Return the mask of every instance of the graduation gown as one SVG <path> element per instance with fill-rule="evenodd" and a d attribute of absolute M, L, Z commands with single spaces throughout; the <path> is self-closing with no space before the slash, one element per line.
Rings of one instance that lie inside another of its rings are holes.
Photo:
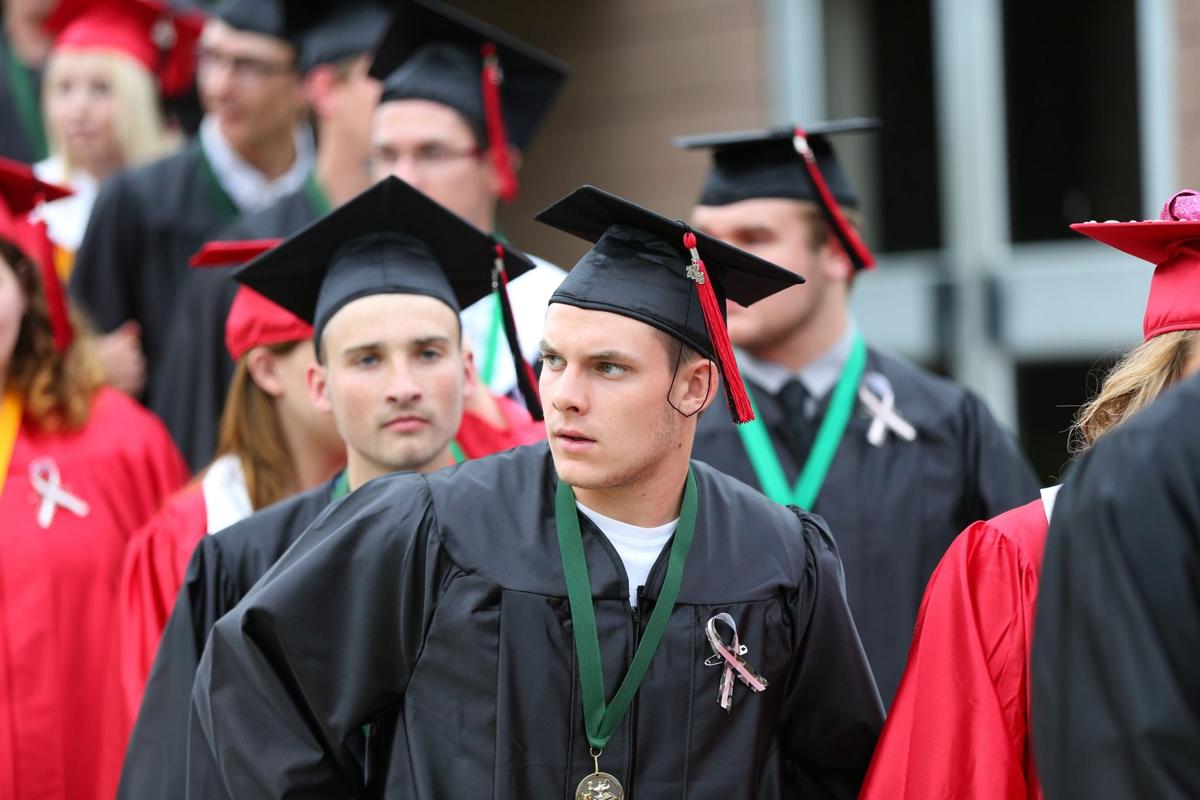
<path fill-rule="evenodd" d="M 1048 524 L 1042 499 L 971 526 L 954 541 L 933 574 L 920 608 L 908 662 L 875 752 L 861 800 L 926 800 L 939 797 L 978 800 L 1031 800 L 1043 796 L 1034 770 L 1030 724 L 1030 692 L 1029 669 L 1038 581 Z"/>
<path fill-rule="evenodd" d="M 189 464 L 199 468 L 205 460 L 194 458 L 190 416 L 182 415 L 174 402 L 181 389 L 163 366 L 183 357 L 169 346 L 173 328 L 180 326 L 181 288 L 188 273 L 187 261 L 219 228 L 236 217 L 236 207 L 220 187 L 203 156 L 199 142 L 195 140 L 178 153 L 148 165 L 116 175 L 104 183 L 98 195 L 71 275 L 70 290 L 102 331 L 110 331 L 131 319 L 140 324 L 148 378 L 143 400 L 165 422 Z M 223 345 L 223 335 L 214 345 Z"/>
<path fill-rule="evenodd" d="M 334 485 L 332 481 L 277 503 L 218 533 L 200 537 L 194 548 L 155 656 L 122 769 L 118 797 L 150 799 L 181 796 L 185 778 L 189 704 L 194 677 L 210 629 L 220 617 L 233 608 L 250 588 L 289 547 L 331 501 Z"/>
<path fill-rule="evenodd" d="M 42 91 L 42 77 L 39 70 L 33 70 L 18 61 L 5 36 L 0 36 L 0 119 L 5 120 L 0 126 L 0 156 L 31 165 L 47 156 L 47 145 L 42 119 L 41 97 Z"/>
<path fill-rule="evenodd" d="M 1101 438 L 1070 472 L 1058 499 L 1046 546 L 1032 664 L 1034 741 L 1039 771 L 1047 797 L 1055 800 L 1135 798 L 1166 800 L 1200 797 L 1200 578 L 1197 571 L 1200 560 L 1200 378 L 1192 378 Z"/>
<path fill-rule="evenodd" d="M 181 297 L 187 298 L 178 308 L 176 322 L 171 328 L 166 349 L 173 356 L 161 366 L 162 383 L 173 388 L 158 403 L 166 419 L 179 421 L 173 429 L 192 468 L 198 470 L 212 458 L 217 446 L 219 420 L 224 406 L 234 366 L 225 344 L 225 329 L 228 313 L 238 286 L 227 269 L 189 269 L 182 277 Z M 320 213 L 308 191 L 301 189 L 284 196 L 276 203 L 261 211 L 243 216 L 215 235 L 222 239 L 264 239 L 290 236 L 317 219 Z"/>
<path fill-rule="evenodd" d="M 910 362 L 869 348 L 866 373 L 881 373 L 893 387 L 896 411 L 917 430 L 917 440 L 909 444 L 890 433 L 880 448 L 866 440 L 872 418 L 859 401 L 813 509 L 826 520 L 837 539 L 845 570 L 849 602 L 885 704 L 891 700 L 903 670 L 916 616 L 926 584 L 947 547 L 966 526 L 1035 499 L 1040 487 L 1013 437 L 999 427 L 980 399 L 960 386 L 926 372 Z M 760 484 L 725 408 L 719 402 L 702 415 L 693 456 L 755 487 Z M 789 483 L 794 485 L 808 453 L 794 453 L 786 443 L 784 414 L 775 396 L 747 381 Z"/>
<path fill-rule="evenodd" d="M 487 797 L 569 798 L 592 767 L 584 727 L 569 609 L 554 524 L 555 473 L 547 445 L 535 444 L 429 475 L 395 475 L 371 482 L 329 509 L 235 610 L 215 625 L 196 678 L 189 759 L 189 798 L 213 796 L 199 776 L 215 766 L 232 797 L 348 797 L 362 790 L 362 773 L 346 741 L 371 722 L 381 730 L 377 743 L 395 739 L 373 777 L 388 776 L 366 796 L 420 798 Z M 600 766 L 623 782 L 630 798 L 700 796 L 728 798 L 855 797 L 882 720 L 881 706 L 845 600 L 837 551 L 821 520 L 774 503 L 703 464 L 693 464 L 698 487 L 698 519 L 678 601 L 640 691 L 606 748 Z M 582 516 L 583 542 L 591 580 L 607 696 L 613 696 L 661 589 L 668 550 L 659 557 L 633 611 L 622 561 L 604 535 Z M 761 695 L 739 684 L 729 715 L 717 705 L 720 669 L 706 667 L 705 622 L 720 611 L 732 614 L 751 661 L 771 684 Z"/>
<path fill-rule="evenodd" d="M 122 735 L 116 653 L 112 631 L 123 550 L 128 539 L 187 478 L 185 467 L 162 424 L 133 401 L 111 389 L 102 389 L 94 399 L 90 418 L 83 428 L 66 434 L 41 432 L 24 425 L 18 433 L 0 506 L 0 797 L 46 800 L 90 800 L 111 795 L 121 758 Z M 37 522 L 42 496 L 31 474 L 36 461 L 50 459 L 58 473 L 58 486 L 89 505 L 84 518 L 57 506 L 47 528 Z"/>

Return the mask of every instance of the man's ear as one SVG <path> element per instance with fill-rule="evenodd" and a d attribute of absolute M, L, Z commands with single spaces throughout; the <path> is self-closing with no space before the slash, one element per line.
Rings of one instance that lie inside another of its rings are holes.
<path fill-rule="evenodd" d="M 474 355 L 472 351 L 464 348 L 462 353 L 464 374 L 463 391 L 464 400 L 470 399 L 474 393 L 484 388 L 474 364 Z M 467 340 L 464 334 L 464 345 Z"/>
<path fill-rule="evenodd" d="M 818 252 L 822 273 L 828 280 L 846 283 L 851 282 L 855 275 L 855 269 L 852 261 L 842 246 L 840 240 L 830 231 L 825 242 Z"/>
<path fill-rule="evenodd" d="M 332 106 L 333 92 L 337 82 L 334 67 L 328 64 L 322 64 L 311 69 L 303 78 L 303 88 L 304 98 L 306 103 L 316 118 L 320 119 L 327 118 L 335 112 Z"/>
<path fill-rule="evenodd" d="M 480 156 L 488 164 L 489 188 L 494 195 L 498 196 L 502 187 L 500 177 L 492 161 L 490 151 L 485 147 Z M 514 147 L 510 145 L 508 149 L 510 167 L 514 174 L 519 176 L 522 163 L 522 157 L 520 152 Z"/>
<path fill-rule="evenodd" d="M 325 413 L 332 413 L 332 407 L 329 397 L 327 377 L 327 368 L 319 363 L 314 363 L 309 365 L 306 372 L 306 380 L 309 399 L 314 408 Z"/>
<path fill-rule="evenodd" d="M 278 360 L 275 353 L 266 347 L 253 347 L 246 355 L 248 373 L 255 384 L 264 392 L 274 398 L 281 396 L 284 390 L 278 372 Z"/>
<path fill-rule="evenodd" d="M 680 364 L 671 393 L 671 404 L 685 416 L 693 416 L 707 409 L 721 390 L 718 371 L 715 363 L 705 358 L 693 357 Z"/>

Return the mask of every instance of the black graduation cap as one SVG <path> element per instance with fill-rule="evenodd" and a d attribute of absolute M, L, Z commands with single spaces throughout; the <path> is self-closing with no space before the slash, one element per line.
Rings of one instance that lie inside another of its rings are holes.
<path fill-rule="evenodd" d="M 233 28 L 285 40 L 287 34 L 282 0 L 221 0 L 214 10 L 215 16 Z"/>
<path fill-rule="evenodd" d="M 390 176 L 237 270 L 233 277 L 314 326 L 314 342 L 319 346 L 323 329 L 336 312 L 355 299 L 380 294 L 415 294 L 436 298 L 457 312 L 498 289 L 509 343 L 525 399 L 535 417 L 541 416 L 531 367 L 521 356 L 506 290 L 507 281 L 534 268 L 527 256 L 503 245 L 398 178 Z"/>
<path fill-rule="evenodd" d="M 670 335 L 717 363 L 723 375 L 733 421 L 746 423 L 754 418 L 728 337 L 725 321 L 725 299 L 747 306 L 784 289 L 805 282 L 802 277 L 702 233 L 692 231 L 686 223 L 666 218 L 593 186 L 583 186 L 537 215 L 537 220 L 594 244 L 569 273 L 549 302 L 615 313 L 646 323 Z"/>
<path fill-rule="evenodd" d="M 345 58 L 372 52 L 394 15 L 394 3 L 378 0 L 348 0 L 336 4 L 315 2 L 311 0 L 284 0 L 285 30 L 298 49 L 297 67 L 303 73 L 318 65 L 333 63 Z"/>
<path fill-rule="evenodd" d="M 756 198 L 783 198 L 815 202 L 819 205 L 848 255 L 859 269 L 870 268 L 875 260 L 850 225 L 846 223 L 838 206 L 857 207 L 858 197 L 841 166 L 829 137 L 837 134 L 873 130 L 880 126 L 879 120 L 871 118 L 851 118 L 813 125 L 679 137 L 673 141 L 678 148 L 712 150 L 712 163 L 701 190 L 698 205 L 720 206 Z"/>
<path fill-rule="evenodd" d="M 441 3 L 430 0 L 401 0 L 394 21 L 378 45 L 371 75 L 384 82 L 381 102 L 408 99 L 422 99 L 438 102 L 458 110 L 471 125 L 480 141 L 486 143 L 505 184 L 501 192 L 502 199 L 511 200 L 517 193 L 516 175 L 508 162 L 507 146 L 510 141 L 518 150 L 526 150 L 566 78 L 567 69 L 560 61 L 504 32 Z"/>

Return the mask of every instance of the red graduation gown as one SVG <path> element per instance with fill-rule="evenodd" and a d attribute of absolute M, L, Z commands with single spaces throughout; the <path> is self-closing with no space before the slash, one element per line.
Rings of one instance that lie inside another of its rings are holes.
<path fill-rule="evenodd" d="M 26 425 L 18 432 L 0 505 L 0 706 L 0 797 L 46 800 L 92 800 L 112 795 L 120 767 L 123 747 L 114 627 L 117 591 L 123 553 L 127 540 L 187 478 L 185 467 L 163 424 L 133 401 L 116 391 L 104 388 L 96 395 L 88 424 L 67 434 L 39 432 Z M 60 487 L 90 506 L 86 518 L 57 506 L 48 527 L 42 529 L 37 520 L 41 498 L 30 475 L 31 463 L 50 458 L 58 471 Z"/>
<path fill-rule="evenodd" d="M 520 446 L 543 440 L 546 436 L 544 423 L 533 419 L 527 409 L 509 397 L 495 395 L 495 400 L 507 424 L 507 428 L 503 430 L 496 428 L 476 415 L 468 411 L 464 413 L 456 439 L 468 458 L 479 458 Z"/>
<path fill-rule="evenodd" d="M 197 481 L 172 497 L 163 507 L 133 538 L 126 551 L 119 592 L 118 623 L 120 646 L 120 666 L 127 730 L 132 729 L 163 630 L 173 608 L 189 561 L 196 544 L 207 532 L 207 511 L 202 482 Z"/>
<path fill-rule="evenodd" d="M 922 601 L 907 665 L 861 794 L 862 800 L 935 800 L 955 798 L 978 800 L 1023 800 L 1043 797 L 1033 765 L 1030 731 L 1030 692 L 1029 667 L 1038 583 L 1048 525 L 1041 499 L 967 528 L 951 545 L 931 578 Z"/>

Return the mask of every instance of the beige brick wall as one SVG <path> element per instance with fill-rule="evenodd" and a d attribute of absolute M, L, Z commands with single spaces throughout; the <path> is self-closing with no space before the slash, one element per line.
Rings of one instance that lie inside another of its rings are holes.
<path fill-rule="evenodd" d="M 760 126 L 767 121 L 768 102 L 760 0 L 456 0 L 454 5 L 514 33 L 566 62 L 572 69 L 570 81 L 525 159 L 520 200 L 502 210 L 500 224 L 515 244 L 569 268 L 584 248 L 580 242 L 532 221 L 533 214 L 582 183 L 590 183 L 624 195 L 673 216 L 685 216 L 704 172 L 705 158 L 676 151 L 668 140 L 678 134 Z"/>
<path fill-rule="evenodd" d="M 1178 63 L 1174 71 L 1178 77 L 1179 137 L 1179 186 L 1200 186 L 1200 89 L 1191 77 L 1200 74 L 1200 0 L 1175 0 Z"/>

